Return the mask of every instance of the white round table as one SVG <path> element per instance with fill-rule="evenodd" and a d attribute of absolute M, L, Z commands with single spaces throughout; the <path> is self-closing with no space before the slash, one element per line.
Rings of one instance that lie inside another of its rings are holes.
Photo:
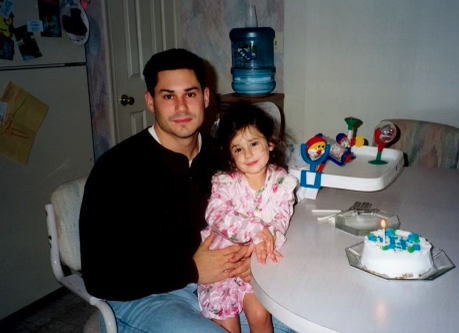
<path fill-rule="evenodd" d="M 253 257 L 251 263 L 255 293 L 263 305 L 278 319 L 299 332 L 381 333 L 386 332 L 459 332 L 459 269 L 455 268 L 432 281 L 402 281 L 386 280 L 350 266 L 344 249 L 363 241 L 363 237 L 354 236 L 336 228 L 330 223 L 317 221 L 318 216 L 312 214 L 311 209 L 347 209 L 356 201 L 371 202 L 374 207 L 399 216 L 400 229 L 415 232 L 426 238 L 436 247 L 443 250 L 453 263 L 459 263 L 459 170 L 405 168 L 399 177 L 383 191 L 369 193 L 321 188 L 316 200 L 305 200 L 297 204 L 287 235 L 287 243 L 279 250 L 285 257 L 276 266 L 270 262 L 262 267 Z"/>

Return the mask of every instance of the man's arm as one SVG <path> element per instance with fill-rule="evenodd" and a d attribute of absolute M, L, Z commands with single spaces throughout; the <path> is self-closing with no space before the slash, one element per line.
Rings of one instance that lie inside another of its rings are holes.
<path fill-rule="evenodd" d="M 171 177 L 181 171 L 166 168 L 158 162 L 157 152 L 140 138 L 134 136 L 126 143 L 99 158 L 87 181 L 80 217 L 80 240 L 83 277 L 88 291 L 96 297 L 112 300 L 130 300 L 178 289 L 198 280 L 198 270 L 192 258 L 200 242 L 199 231 L 191 224 L 181 222 L 189 220 L 184 208 L 176 205 L 189 193 L 183 193 L 181 180 L 177 177 Z M 188 166 L 187 159 L 173 155 L 169 164 L 176 165 L 181 164 Z M 145 154 L 150 150 L 154 151 L 150 154 Z M 147 175 L 161 175 L 156 177 Z"/>
<path fill-rule="evenodd" d="M 203 242 L 196 252 L 193 258 L 197 267 L 199 278 L 198 282 L 202 284 L 209 284 L 217 282 L 227 278 L 238 277 L 246 282 L 250 282 L 251 278 L 250 258 L 254 248 L 253 244 L 242 246 L 237 245 L 218 250 L 210 250 L 209 248 L 215 237 L 215 233 L 212 232 L 208 238 Z"/>
<path fill-rule="evenodd" d="M 245 265 L 245 261 L 240 260 L 236 260 L 233 258 L 239 258 L 241 247 L 237 245 L 218 250 L 210 250 L 209 248 L 215 237 L 215 233 L 212 232 L 210 235 L 200 246 L 193 257 L 198 271 L 199 277 L 198 282 L 201 284 L 211 284 L 226 279 L 230 277 L 230 273 L 244 265 Z"/>

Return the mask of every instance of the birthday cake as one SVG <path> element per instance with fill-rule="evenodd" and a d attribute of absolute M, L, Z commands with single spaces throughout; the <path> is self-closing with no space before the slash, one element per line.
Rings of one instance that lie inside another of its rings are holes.
<path fill-rule="evenodd" d="M 426 239 L 414 233 L 393 229 L 381 229 L 370 233 L 365 238 L 361 258 L 361 263 L 367 270 L 393 278 L 399 278 L 404 279 L 413 278 L 417 278 L 431 269 L 433 264 L 431 250 L 432 246 Z"/>

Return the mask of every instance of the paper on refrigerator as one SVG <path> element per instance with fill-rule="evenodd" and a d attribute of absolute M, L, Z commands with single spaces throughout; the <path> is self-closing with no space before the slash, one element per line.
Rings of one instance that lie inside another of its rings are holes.
<path fill-rule="evenodd" d="M 48 110 L 48 105 L 43 102 L 19 86 L 10 81 L 7 86 L 0 100 L 0 101 L 8 104 L 7 112 L 5 117 L 4 124 L 0 124 L 0 153 L 20 163 L 27 164 L 31 149 L 35 140 L 35 136 L 43 121 Z"/>

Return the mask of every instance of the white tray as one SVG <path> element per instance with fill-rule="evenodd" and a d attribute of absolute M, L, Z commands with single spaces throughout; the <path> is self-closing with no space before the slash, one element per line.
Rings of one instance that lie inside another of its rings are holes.
<path fill-rule="evenodd" d="M 356 157 L 355 159 L 343 166 L 339 166 L 331 161 L 327 161 L 321 179 L 321 187 L 325 187 L 370 192 L 382 190 L 390 184 L 402 171 L 404 162 L 402 151 L 387 148 L 382 151 L 381 159 L 388 162 L 386 165 L 374 165 L 367 162 L 375 159 L 377 154 L 377 147 L 363 146 L 359 148 L 353 147 L 352 151 Z M 289 165 L 289 172 L 300 180 L 301 170 L 310 170 L 308 165 L 305 161 L 302 165 Z M 296 158 L 297 162 L 300 159 Z"/>

